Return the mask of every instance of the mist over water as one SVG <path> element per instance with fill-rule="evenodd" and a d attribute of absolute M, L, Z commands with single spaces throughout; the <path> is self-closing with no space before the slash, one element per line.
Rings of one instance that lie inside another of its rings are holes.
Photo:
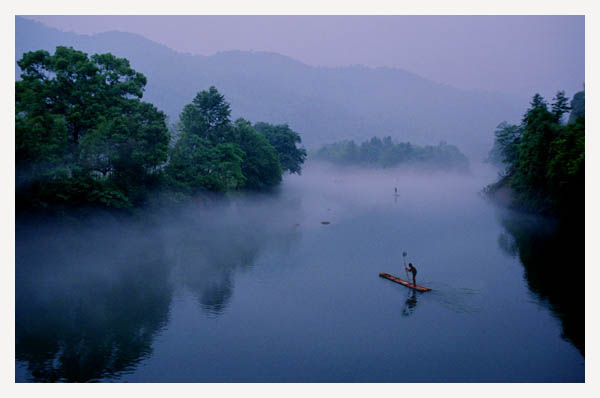
<path fill-rule="evenodd" d="M 134 220 L 102 215 L 84 222 L 18 222 L 16 232 L 16 339 L 17 381 L 241 381 L 351 382 L 356 381 L 406 382 L 537 381 L 583 382 L 584 358 L 563 334 L 561 321 L 546 301 L 531 290 L 521 260 L 505 249 L 511 245 L 498 211 L 478 193 L 498 172 L 487 165 L 473 165 L 469 174 L 393 169 L 354 169 L 309 162 L 300 176 L 288 175 L 276 193 L 233 196 L 218 204 L 201 201 L 182 208 L 163 209 Z M 382 271 L 406 279 L 402 251 L 418 269 L 417 283 L 433 290 L 422 294 L 377 276 Z"/>

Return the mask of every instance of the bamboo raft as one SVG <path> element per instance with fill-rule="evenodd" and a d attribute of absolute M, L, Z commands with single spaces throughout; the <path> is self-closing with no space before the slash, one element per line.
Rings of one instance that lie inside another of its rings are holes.
<path fill-rule="evenodd" d="M 389 274 L 387 273 L 383 273 L 383 272 L 379 274 L 380 277 L 385 278 L 397 283 L 401 284 L 405 286 L 422 292 L 429 291 L 432 289 L 418 285 L 415 285 L 407 281 Z"/>

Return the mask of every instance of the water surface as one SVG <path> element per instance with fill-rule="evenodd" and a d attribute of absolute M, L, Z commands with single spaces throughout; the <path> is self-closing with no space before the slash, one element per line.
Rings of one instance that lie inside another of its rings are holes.
<path fill-rule="evenodd" d="M 341 170 L 318 164 L 308 164 L 301 176 L 287 176 L 282 188 L 274 194 L 234 197 L 220 204 L 197 203 L 183 209 L 164 210 L 134 221 L 105 215 L 90 218 L 84 225 L 71 222 L 18 222 L 16 233 L 16 381 L 249 382 L 584 382 L 584 358 L 560 323 L 564 319 L 527 273 L 502 213 L 477 193 L 495 178 L 495 170 L 485 169 L 466 175 L 393 170 Z M 420 294 L 377 276 L 384 271 L 405 278 L 402 253 L 418 268 L 417 283 L 434 289 Z"/>

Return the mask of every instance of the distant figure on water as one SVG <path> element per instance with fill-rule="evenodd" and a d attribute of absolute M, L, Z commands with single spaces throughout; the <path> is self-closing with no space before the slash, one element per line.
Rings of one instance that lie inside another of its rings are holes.
<path fill-rule="evenodd" d="M 411 272 L 412 273 L 413 281 L 413 285 L 417 286 L 416 285 L 416 278 L 417 270 L 413 265 L 412 263 L 409 263 L 408 267 L 405 268 L 407 272 Z"/>

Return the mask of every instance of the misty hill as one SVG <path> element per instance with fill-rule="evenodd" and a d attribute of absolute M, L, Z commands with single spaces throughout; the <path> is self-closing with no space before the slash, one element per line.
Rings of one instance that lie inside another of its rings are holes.
<path fill-rule="evenodd" d="M 502 120 L 516 121 L 521 117 L 519 101 L 501 94 L 462 90 L 430 81 L 400 69 L 353 66 L 335 68 L 313 67 L 278 54 L 261 52 L 227 52 L 204 56 L 179 53 L 135 34 L 119 32 L 85 35 L 63 32 L 24 18 L 16 17 L 16 60 L 20 59 L 24 52 L 41 49 L 53 52 L 57 45 L 71 46 L 88 54 L 109 52 L 117 56 L 129 59 L 133 68 L 148 77 L 144 100 L 153 103 L 168 114 L 172 123 L 176 121 L 185 104 L 190 102 L 197 92 L 214 85 L 225 95 L 234 110 L 233 118 L 244 115 L 247 119 L 272 123 L 287 123 L 301 135 L 305 146 L 312 147 L 342 139 L 364 140 L 373 136 L 390 136 L 397 141 L 410 141 L 416 144 L 434 144 L 444 141 L 457 145 L 466 153 L 477 158 L 483 158 L 493 143 L 493 131 Z"/>

